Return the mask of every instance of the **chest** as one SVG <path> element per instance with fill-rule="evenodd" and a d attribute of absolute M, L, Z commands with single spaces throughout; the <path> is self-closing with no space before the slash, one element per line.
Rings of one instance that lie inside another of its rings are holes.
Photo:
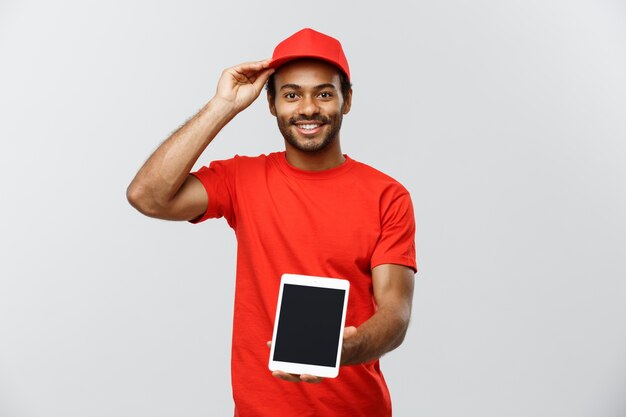
<path fill-rule="evenodd" d="M 322 259 L 334 259 L 340 262 L 363 262 L 367 264 L 379 238 L 381 229 L 379 199 L 371 189 L 355 180 L 329 181 L 300 180 L 282 177 L 255 178 L 255 187 L 247 187 L 247 192 L 237 193 L 237 231 L 238 239 L 256 240 L 269 250 L 307 252 L 312 256 Z"/>

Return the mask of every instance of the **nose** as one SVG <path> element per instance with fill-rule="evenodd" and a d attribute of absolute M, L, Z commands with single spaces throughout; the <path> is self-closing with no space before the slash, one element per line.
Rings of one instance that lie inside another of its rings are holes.
<path fill-rule="evenodd" d="M 308 96 L 310 95 L 305 95 L 300 102 L 300 105 L 298 109 L 299 114 L 308 116 L 312 115 L 319 114 L 320 110 L 319 106 L 314 97 Z"/>

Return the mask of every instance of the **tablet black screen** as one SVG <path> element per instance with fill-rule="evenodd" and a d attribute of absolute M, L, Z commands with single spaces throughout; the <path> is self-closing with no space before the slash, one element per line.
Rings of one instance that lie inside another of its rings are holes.
<path fill-rule="evenodd" d="M 285 284 L 283 290 L 278 326 L 274 350 L 273 361 L 280 361 L 334 367 L 337 359 L 337 351 L 342 319 L 342 312 L 345 294 L 345 290 Z"/>

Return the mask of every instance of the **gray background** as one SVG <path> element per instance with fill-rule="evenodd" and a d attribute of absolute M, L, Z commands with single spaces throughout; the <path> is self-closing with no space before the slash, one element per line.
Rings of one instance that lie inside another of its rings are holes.
<path fill-rule="evenodd" d="M 222 69 L 240 62 L 269 57 L 276 43 L 302 27 L 313 27 L 341 39 L 351 64 L 355 92 L 352 112 L 344 119 L 343 151 L 403 181 L 414 197 L 417 225 L 418 272 L 412 325 L 403 346 L 382 359 L 397 416 L 512 416 L 620 417 L 626 415 L 626 218 L 626 5 L 618 0 L 462 1 L 364 3 L 327 1 L 308 2 L 0 1 L 0 213 L 0 417 L 201 416 L 232 415 L 229 368 L 235 240 L 225 221 L 210 221 L 198 226 L 146 219 L 126 203 L 125 187 L 154 148 L 210 99 Z M 225 128 L 197 165 L 238 153 L 254 155 L 282 149 L 282 140 L 262 98 Z"/>

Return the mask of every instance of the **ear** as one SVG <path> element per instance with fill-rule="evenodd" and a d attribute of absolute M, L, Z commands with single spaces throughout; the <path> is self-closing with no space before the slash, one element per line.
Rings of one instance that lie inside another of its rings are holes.
<path fill-rule="evenodd" d="M 344 101 L 342 111 L 344 115 L 349 113 L 350 109 L 351 109 L 352 95 L 352 88 L 351 88 L 348 93 L 347 96 Z"/>
<path fill-rule="evenodd" d="M 272 98 L 268 91 L 267 96 L 267 98 L 270 112 L 272 115 L 276 117 L 275 99 Z"/>

